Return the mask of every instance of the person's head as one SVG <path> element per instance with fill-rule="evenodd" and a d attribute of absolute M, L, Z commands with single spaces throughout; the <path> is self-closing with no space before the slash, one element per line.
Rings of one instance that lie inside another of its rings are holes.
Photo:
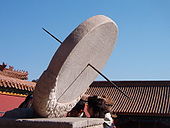
<path fill-rule="evenodd" d="M 110 107 L 108 106 L 106 98 L 104 98 L 96 96 L 90 96 L 88 99 L 88 111 L 90 115 L 90 117 L 97 118 L 102 118 L 104 117 L 106 113 L 110 112 Z"/>
<path fill-rule="evenodd" d="M 70 117 L 79 117 L 82 113 L 84 111 L 85 103 L 83 100 L 81 100 L 74 106 L 76 107 L 72 107 L 74 108 L 69 112 L 68 112 L 67 116 Z"/>

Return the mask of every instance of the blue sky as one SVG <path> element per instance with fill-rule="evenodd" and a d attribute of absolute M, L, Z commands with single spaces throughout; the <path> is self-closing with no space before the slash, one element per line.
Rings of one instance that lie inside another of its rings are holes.
<path fill-rule="evenodd" d="M 12 1 L 8 0 L 1 0 L 0 3 L 0 63 L 4 62 L 15 67 L 13 68 L 24 70 L 29 71 L 29 80 L 37 79 L 47 67 L 53 55 L 59 46 L 60 44 L 53 39 L 42 30 L 43 26 L 62 41 L 67 37 L 72 30 L 82 22 L 92 16 L 100 14 L 105 15 L 113 19 L 117 23 L 119 30 L 119 35 L 117 41 L 116 47 L 102 72 L 109 78 L 112 80 L 170 80 L 170 6 L 170 0 L 94 0 L 73 0 L 75 1 L 67 0 L 58 1 L 56 0 L 51 0 L 47 1 L 43 0 L 31 0 L 27 1 L 19 0 Z M 105 80 L 98 76 L 97 80 Z"/>

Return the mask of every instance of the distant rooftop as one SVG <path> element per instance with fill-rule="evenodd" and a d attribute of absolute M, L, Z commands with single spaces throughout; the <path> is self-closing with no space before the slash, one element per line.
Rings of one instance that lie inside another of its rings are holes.
<path fill-rule="evenodd" d="M 91 85 L 89 89 L 87 90 L 86 94 L 93 95 L 97 95 L 101 96 L 104 95 L 107 97 L 111 98 L 114 102 L 113 106 L 112 107 L 112 111 L 113 111 L 121 115 L 139 115 L 158 116 L 166 116 L 170 117 L 170 81 L 113 81 L 116 85 L 126 93 L 131 99 L 132 100 L 130 100 L 120 93 L 114 86 L 109 83 L 105 81 L 96 81 L 91 84 Z"/>
<path fill-rule="evenodd" d="M 9 66 L 7 69 L 7 64 L 4 63 L 0 65 L 0 75 L 8 76 L 11 77 L 20 79 L 25 80 L 29 79 L 28 78 L 28 72 L 27 71 L 19 70 L 15 70 L 13 66 Z"/>
<path fill-rule="evenodd" d="M 19 95 L 17 94 L 22 95 L 22 94 L 24 95 L 26 94 L 27 96 L 28 93 L 33 91 L 36 84 L 35 82 L 26 81 L 28 78 L 28 72 L 21 70 L 14 70 L 14 67 L 13 66 L 9 66 L 9 68 L 7 68 L 7 64 L 4 63 L 0 65 L 0 94 L 6 94 Z"/>

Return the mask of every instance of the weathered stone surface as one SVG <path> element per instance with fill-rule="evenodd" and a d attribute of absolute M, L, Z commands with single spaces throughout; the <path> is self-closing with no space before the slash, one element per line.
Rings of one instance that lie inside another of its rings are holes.
<path fill-rule="evenodd" d="M 94 128 L 102 128 L 104 120 L 103 119 L 93 118 L 44 118 L 26 119 L 1 119 L 0 117 L 0 128 L 83 128 L 87 127 Z"/>
<path fill-rule="evenodd" d="M 112 52 L 115 42 L 117 35 L 117 27 L 113 21 L 109 18 L 105 16 L 101 15 L 96 16 L 92 17 L 85 21 L 76 28 L 64 41 L 58 49 L 54 55 L 47 69 L 41 76 L 38 82 L 34 92 L 34 101 L 33 103 L 35 111 L 39 114 L 44 117 L 61 117 L 65 115 L 77 102 L 80 98 L 82 94 L 86 91 L 90 84 L 94 81 L 98 74 L 90 67 L 86 65 L 90 64 L 97 68 L 97 69 L 101 70 Z"/>

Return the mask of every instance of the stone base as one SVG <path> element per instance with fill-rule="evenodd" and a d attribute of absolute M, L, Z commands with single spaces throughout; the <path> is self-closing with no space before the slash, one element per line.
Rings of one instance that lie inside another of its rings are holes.
<path fill-rule="evenodd" d="M 104 120 L 103 119 L 95 118 L 79 118 L 67 117 L 65 118 L 42 118 L 24 119 L 14 119 L 0 118 L 0 128 L 84 128 L 88 127 L 89 128 L 103 128 L 103 124 Z"/>

